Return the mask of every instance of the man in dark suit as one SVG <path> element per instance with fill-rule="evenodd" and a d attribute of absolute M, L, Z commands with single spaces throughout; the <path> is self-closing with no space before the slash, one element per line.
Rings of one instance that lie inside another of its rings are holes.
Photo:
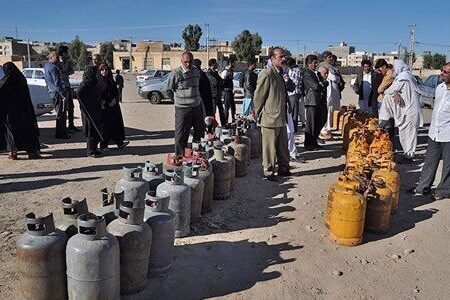
<path fill-rule="evenodd" d="M 387 66 L 387 64 L 386 60 L 382 59 L 377 59 L 374 66 L 375 70 L 373 73 L 372 80 L 372 94 L 371 101 L 372 115 L 378 118 L 378 109 L 379 105 L 378 98 L 379 94 L 378 89 L 382 82 L 383 78 L 383 70 L 386 70 Z"/>
<path fill-rule="evenodd" d="M 320 132 L 326 121 L 326 90 L 328 83 L 316 70 L 318 63 L 318 57 L 315 55 L 308 55 L 306 58 L 307 69 L 305 71 L 303 78 L 303 83 L 305 92 L 304 105 L 305 103 L 306 117 L 305 138 L 304 145 L 306 150 L 311 151 L 320 147 L 317 142 Z"/>
<path fill-rule="evenodd" d="M 358 109 L 359 109 L 367 113 L 372 114 L 372 103 L 374 90 L 373 87 L 375 77 L 372 68 L 372 62 L 368 60 L 361 61 L 362 71 L 357 77 L 353 88 L 356 94 L 359 96 L 358 100 Z"/>

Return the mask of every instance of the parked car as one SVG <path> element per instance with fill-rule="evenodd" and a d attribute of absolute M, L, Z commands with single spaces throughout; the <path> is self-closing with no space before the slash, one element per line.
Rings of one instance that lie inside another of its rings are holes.
<path fill-rule="evenodd" d="M 45 81 L 44 72 L 44 68 L 24 68 L 22 72 L 27 80 L 29 84 L 37 85 L 46 87 L 47 85 Z M 79 87 L 79 86 L 81 82 L 80 80 L 73 79 L 69 79 L 70 85 L 72 89 L 73 93 L 72 93 L 74 98 L 76 98 Z"/>
<path fill-rule="evenodd" d="M 167 83 L 169 77 L 167 73 L 164 77 L 148 80 L 147 84 L 138 87 L 138 92 L 139 96 L 150 101 L 150 103 L 155 104 L 159 104 L 164 99 L 169 99 L 166 93 Z"/>
<path fill-rule="evenodd" d="M 235 97 L 244 97 L 244 92 L 243 88 L 241 88 L 239 83 L 240 79 L 241 75 L 242 77 L 242 72 L 234 72 L 233 77 L 233 93 Z"/>
<path fill-rule="evenodd" d="M 154 78 L 161 78 L 170 73 L 172 71 L 166 70 L 159 70 L 154 69 L 150 70 L 147 70 L 142 73 L 136 77 L 136 82 L 138 86 L 141 85 L 142 87 L 142 82 L 144 82 Z"/>
<path fill-rule="evenodd" d="M 46 88 L 41 86 L 28 83 L 28 87 L 30 92 L 31 99 L 34 109 L 36 117 L 37 116 L 42 115 L 46 113 L 49 113 L 55 108 Z M 0 69 L 0 79 L 4 77 L 4 73 L 1 67 Z"/>

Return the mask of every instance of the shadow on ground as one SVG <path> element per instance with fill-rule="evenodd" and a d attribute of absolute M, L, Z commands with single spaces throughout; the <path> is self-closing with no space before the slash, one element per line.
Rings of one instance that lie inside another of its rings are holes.
<path fill-rule="evenodd" d="M 288 243 L 270 244 L 263 242 L 251 242 L 247 239 L 239 241 L 217 241 L 180 245 L 175 248 L 173 272 L 165 278 L 152 279 L 148 280 L 146 290 L 138 294 L 123 298 L 128 299 L 201 299 L 224 296 L 249 289 L 257 283 L 271 280 L 280 277 L 281 273 L 277 271 L 265 272 L 265 269 L 271 266 L 293 262 L 296 258 L 285 259 L 281 258 L 281 252 L 296 250 L 302 246 L 295 246 Z M 284 257 L 288 256 L 283 253 Z"/>

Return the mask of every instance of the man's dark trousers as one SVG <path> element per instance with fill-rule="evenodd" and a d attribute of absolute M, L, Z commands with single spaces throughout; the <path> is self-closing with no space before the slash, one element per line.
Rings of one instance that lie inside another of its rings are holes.
<path fill-rule="evenodd" d="M 203 106 L 199 105 L 194 107 L 183 107 L 175 106 L 175 155 L 182 155 L 184 150 L 187 146 L 191 127 L 194 127 L 193 140 L 195 142 L 200 141 L 204 134 L 205 130 L 204 116 L 202 111 L 202 107 Z"/>
<path fill-rule="evenodd" d="M 231 109 L 232 119 L 233 122 L 235 119 L 236 111 L 236 107 L 234 99 L 233 89 L 227 88 L 226 87 L 223 91 L 224 108 L 225 112 L 225 118 L 228 123 L 228 118 L 230 109 Z"/>
<path fill-rule="evenodd" d="M 423 193 L 424 188 L 431 188 L 434 181 L 441 157 L 443 160 L 442 177 L 440 182 L 436 189 L 436 193 L 445 197 L 450 197 L 450 142 L 436 142 L 429 138 L 428 139 L 428 145 L 424 164 L 419 182 L 416 188 L 417 192 Z"/>
<path fill-rule="evenodd" d="M 72 91 L 73 90 L 69 89 L 66 95 L 67 111 L 68 128 L 69 127 L 75 127 L 74 122 L 74 105 Z"/>
<path fill-rule="evenodd" d="M 55 109 L 56 115 L 56 123 L 55 138 L 59 138 L 67 136 L 66 127 L 66 114 L 65 103 L 64 103 L 62 95 L 58 92 L 54 92 L 50 94 L 52 98 Z"/>
<path fill-rule="evenodd" d="M 294 131 L 296 132 L 298 131 L 298 127 L 299 109 L 299 104 L 300 94 L 294 94 L 289 96 L 289 100 L 292 111 L 292 115 L 294 126 Z"/>

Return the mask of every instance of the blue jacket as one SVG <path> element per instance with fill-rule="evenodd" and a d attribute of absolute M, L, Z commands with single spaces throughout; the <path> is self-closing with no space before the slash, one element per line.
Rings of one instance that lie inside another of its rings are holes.
<path fill-rule="evenodd" d="M 47 61 L 44 67 L 45 79 L 49 93 L 53 93 L 57 92 L 62 93 L 64 92 L 63 81 L 62 75 L 60 71 L 54 63 Z"/>

